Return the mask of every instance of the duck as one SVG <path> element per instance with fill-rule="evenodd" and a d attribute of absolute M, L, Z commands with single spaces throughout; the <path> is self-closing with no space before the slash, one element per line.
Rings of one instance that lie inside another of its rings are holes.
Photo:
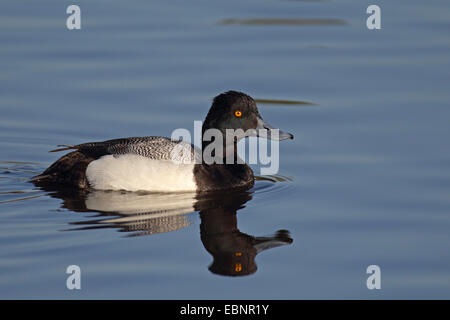
<path fill-rule="evenodd" d="M 158 136 L 134 137 L 114 139 L 100 142 L 91 142 L 74 145 L 60 145 L 50 152 L 70 151 L 51 164 L 44 172 L 32 178 L 31 182 L 38 186 L 60 186 L 81 189 L 161 192 L 203 192 L 233 189 L 248 189 L 253 187 L 255 179 L 253 171 L 237 154 L 237 143 L 242 139 L 252 136 L 279 141 L 294 138 L 292 134 L 277 129 L 274 135 L 273 127 L 265 122 L 259 112 L 255 100 L 245 93 L 231 90 L 218 95 L 214 99 L 202 126 L 202 145 L 201 149 L 185 141 Z M 220 148 L 212 148 L 214 142 L 218 146 L 215 134 L 227 135 L 230 129 L 239 133 L 234 135 L 230 141 L 219 142 Z M 209 149 L 214 160 L 202 159 L 202 152 Z"/>

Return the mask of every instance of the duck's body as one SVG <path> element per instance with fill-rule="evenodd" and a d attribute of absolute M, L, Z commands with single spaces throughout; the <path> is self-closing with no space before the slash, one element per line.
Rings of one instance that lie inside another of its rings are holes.
<path fill-rule="evenodd" d="M 43 173 L 32 180 L 46 182 L 54 182 L 81 188 L 92 188 L 102 190 L 120 190 L 137 191 L 141 190 L 162 191 L 191 191 L 196 189 L 193 178 L 193 164 L 188 164 L 186 160 L 190 160 L 195 149 L 180 141 L 174 141 L 167 138 L 153 136 L 155 137 L 137 137 L 118 139 L 101 142 L 87 143 L 55 150 L 59 151 L 75 149 L 76 151 L 69 153 L 58 160 Z M 176 156 L 174 152 L 177 146 L 181 147 L 178 153 L 177 161 L 173 161 Z M 165 181 L 164 185 L 160 181 Z"/>
<path fill-rule="evenodd" d="M 217 163 L 207 164 L 202 161 L 201 151 L 188 143 L 163 137 L 152 136 L 127 138 L 69 146 L 53 151 L 75 150 L 65 155 L 59 159 L 40 175 L 35 177 L 31 180 L 38 184 L 59 184 L 83 189 L 90 188 L 102 190 L 153 191 L 169 192 L 186 191 L 212 191 L 236 188 L 250 188 L 254 182 L 254 176 L 250 167 L 244 163 L 223 164 Z M 235 124 L 223 118 L 223 113 L 227 116 L 230 110 L 238 104 L 239 111 L 248 109 L 249 118 L 239 126 L 248 126 L 248 122 L 255 120 L 250 117 L 254 113 L 262 120 L 257 112 L 256 105 L 251 97 L 241 93 L 231 91 L 216 97 L 203 126 L 203 132 L 210 128 L 222 130 L 235 127 Z M 237 139 L 231 148 L 236 149 Z M 286 137 L 292 138 L 290 134 Z"/>
<path fill-rule="evenodd" d="M 189 191 L 210 191 L 233 188 L 247 188 L 252 186 L 254 179 L 252 169 L 246 164 L 213 164 L 195 163 L 192 158 L 185 155 L 189 152 L 192 156 L 196 156 L 194 147 L 189 151 L 189 146 L 181 141 L 174 141 L 164 137 L 141 137 L 139 138 L 128 138 L 70 146 L 59 150 L 72 149 L 77 150 L 63 156 L 40 175 L 33 178 L 33 182 L 46 183 L 54 183 L 81 188 L 91 188 L 100 190 L 155 191 L 166 192 Z M 181 146 L 185 153 L 174 162 L 171 155 L 177 146 Z"/>

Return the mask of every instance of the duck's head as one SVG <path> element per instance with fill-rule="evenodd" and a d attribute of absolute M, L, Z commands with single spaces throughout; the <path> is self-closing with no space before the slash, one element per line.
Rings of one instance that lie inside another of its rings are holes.
<path fill-rule="evenodd" d="M 238 136 L 238 140 L 248 136 L 254 136 L 279 141 L 287 139 L 293 139 L 293 135 L 279 130 L 278 135 L 270 129 L 276 129 L 265 122 L 259 113 L 255 102 L 253 98 L 241 92 L 233 91 L 228 91 L 215 97 L 203 125 L 203 133 L 208 129 L 219 129 L 225 136 L 227 128 L 235 130 L 242 129 L 245 134 Z"/>

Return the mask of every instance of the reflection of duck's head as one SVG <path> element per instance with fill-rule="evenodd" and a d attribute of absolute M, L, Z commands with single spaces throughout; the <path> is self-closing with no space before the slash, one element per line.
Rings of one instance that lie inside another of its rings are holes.
<path fill-rule="evenodd" d="M 292 239 L 287 230 L 280 230 L 274 236 L 260 237 L 256 237 L 240 232 L 237 226 L 237 218 L 236 211 L 244 206 L 245 203 L 251 198 L 251 194 L 247 192 L 231 193 L 227 194 L 222 198 L 227 199 L 218 206 L 209 206 L 205 209 L 200 211 L 201 222 L 200 229 L 202 242 L 205 248 L 214 258 L 213 262 L 208 269 L 215 274 L 234 276 L 238 276 L 249 275 L 257 271 L 257 266 L 255 262 L 255 258 L 258 253 L 264 250 L 278 246 L 292 243 Z"/>
<path fill-rule="evenodd" d="M 202 236 L 202 240 L 207 250 L 214 256 L 214 262 L 210 265 L 209 270 L 216 274 L 232 276 L 240 276 L 249 275 L 255 273 L 257 269 L 255 261 L 256 255 L 261 251 L 278 246 L 289 244 L 293 242 L 288 231 L 284 230 L 277 231 L 275 235 L 264 237 L 254 237 L 241 232 L 237 229 L 233 232 L 227 232 L 223 234 L 209 235 Z"/>

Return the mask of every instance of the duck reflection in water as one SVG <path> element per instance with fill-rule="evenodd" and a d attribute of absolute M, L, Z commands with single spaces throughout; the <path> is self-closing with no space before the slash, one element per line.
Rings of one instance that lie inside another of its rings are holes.
<path fill-rule="evenodd" d="M 202 194 L 197 193 L 174 193 L 170 194 L 156 193 L 145 193 L 106 191 L 53 190 L 40 186 L 50 192 L 51 197 L 63 199 L 62 207 L 77 212 L 98 212 L 92 219 L 69 223 L 78 226 L 67 230 L 91 230 L 107 228 L 115 228 L 119 231 L 128 233 L 127 236 L 140 236 L 173 231 L 186 227 L 191 223 L 188 213 L 199 212 L 201 220 L 200 227 L 201 240 L 205 248 L 213 257 L 213 261 L 209 268 L 212 273 L 221 275 L 234 276 L 250 275 L 256 272 L 257 268 L 255 257 L 262 251 L 275 247 L 292 243 L 293 240 L 287 230 L 280 230 L 271 236 L 257 237 L 241 232 L 237 225 L 237 211 L 243 208 L 248 201 L 253 198 L 253 190 Z"/>
<path fill-rule="evenodd" d="M 200 210 L 200 216 L 201 220 L 200 229 L 201 239 L 205 248 L 214 258 L 213 262 L 208 269 L 215 274 L 234 276 L 248 275 L 256 272 L 257 268 L 255 261 L 256 255 L 262 251 L 268 249 L 278 246 L 292 243 L 293 241 L 287 230 L 279 230 L 273 236 L 257 237 L 249 235 L 240 231 L 237 226 L 237 211 L 243 207 L 245 203 L 252 198 L 252 194 L 248 192 L 230 195 L 225 195 L 219 203 L 217 200 L 208 200 L 210 203 Z"/>

